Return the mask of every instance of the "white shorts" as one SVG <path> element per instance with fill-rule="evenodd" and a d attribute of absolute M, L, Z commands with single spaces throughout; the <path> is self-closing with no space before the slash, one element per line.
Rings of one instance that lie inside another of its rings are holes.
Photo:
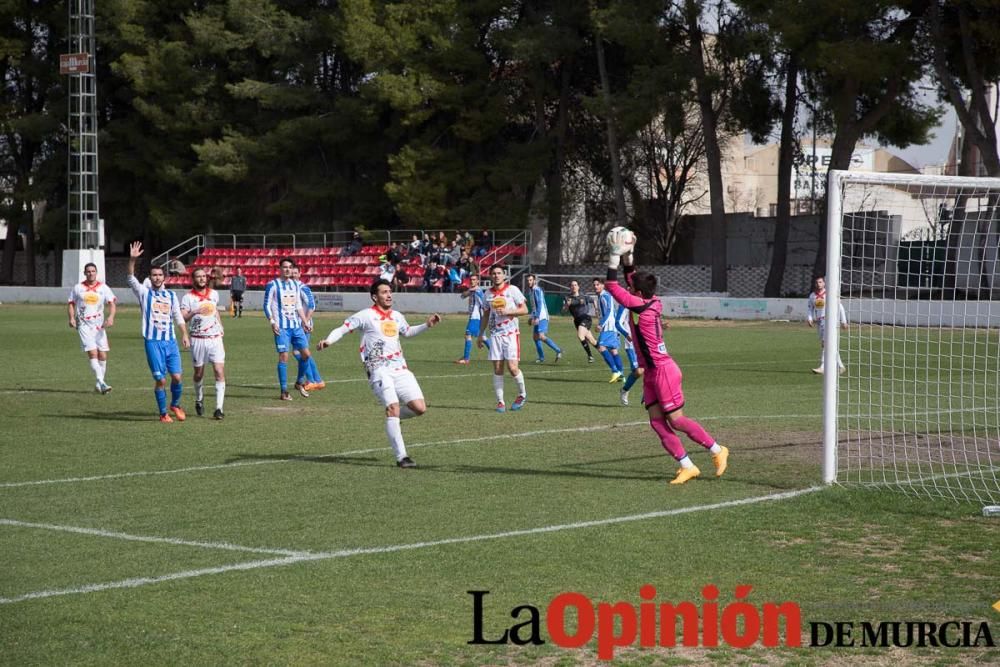
<path fill-rule="evenodd" d="M 96 349 L 100 351 L 106 352 L 110 349 L 105 329 L 86 325 L 78 324 L 77 328 L 81 344 L 81 349 L 86 352 Z"/>
<path fill-rule="evenodd" d="M 370 386 L 372 391 L 384 408 L 394 403 L 407 404 L 415 400 L 422 400 L 424 397 L 417 381 L 412 372 L 407 369 L 394 370 L 387 368 L 379 368 L 374 371 L 370 378 Z"/>
<path fill-rule="evenodd" d="M 221 364 L 225 362 L 225 351 L 222 337 L 218 336 L 213 338 L 202 338 L 192 337 L 191 342 L 191 354 L 194 367 L 201 367 L 208 363 L 216 364 L 217 363 Z"/>
<path fill-rule="evenodd" d="M 493 361 L 508 360 L 512 360 L 516 361 L 520 359 L 519 333 L 502 335 L 494 335 L 490 337 L 489 342 L 488 360 Z"/>

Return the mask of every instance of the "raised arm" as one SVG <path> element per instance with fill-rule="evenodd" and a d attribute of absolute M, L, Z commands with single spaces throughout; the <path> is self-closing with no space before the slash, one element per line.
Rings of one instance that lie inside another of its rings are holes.
<path fill-rule="evenodd" d="M 321 351 L 337 342 L 347 334 L 361 327 L 363 323 L 359 316 L 358 312 L 346 319 L 343 325 L 334 329 L 328 334 L 326 338 L 317 343 L 317 350 Z"/>
<path fill-rule="evenodd" d="M 437 325 L 442 319 L 440 315 L 435 313 L 430 315 L 424 323 L 413 326 L 406 326 L 402 331 L 403 337 L 408 338 L 413 337 L 422 333 L 428 329 Z"/>
<path fill-rule="evenodd" d="M 607 271 L 605 288 L 618 303 L 627 308 L 632 309 L 645 305 L 646 300 L 629 292 L 618 283 L 617 269 L 609 268 Z"/>
<path fill-rule="evenodd" d="M 141 242 L 133 242 L 130 247 L 129 261 L 127 267 L 127 281 L 130 287 L 141 303 L 145 297 L 147 290 L 135 277 L 135 265 L 138 258 L 143 254 L 143 250 Z"/>

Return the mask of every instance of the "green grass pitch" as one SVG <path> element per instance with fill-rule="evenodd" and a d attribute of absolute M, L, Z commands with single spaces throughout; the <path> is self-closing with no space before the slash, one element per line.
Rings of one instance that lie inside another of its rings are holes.
<path fill-rule="evenodd" d="M 575 650 L 554 646 L 472 645 L 472 590 L 488 590 L 483 617 L 486 635 L 495 636 L 514 623 L 510 611 L 521 604 L 544 608 L 559 592 L 578 591 L 595 601 L 640 603 L 639 587 L 654 585 L 660 602 L 701 601 L 704 585 L 720 588 L 720 608 L 732 600 L 737 585 L 753 585 L 750 603 L 796 601 L 805 626 L 812 621 L 987 620 L 1000 643 L 1000 613 L 990 608 L 1000 597 L 1000 522 L 978 516 L 979 506 L 834 487 L 780 496 L 821 486 L 821 379 L 809 372 L 819 358 L 815 332 L 796 323 L 675 322 L 665 335 L 685 375 L 686 411 L 733 451 L 728 473 L 715 480 L 709 455 L 692 443 L 685 442 L 704 476 L 681 487 L 667 485 L 676 468 L 646 423 L 637 388 L 624 408 L 599 356 L 589 366 L 566 318 L 554 318 L 550 334 L 565 350 L 560 364 L 535 365 L 532 341 L 521 340 L 529 400 L 521 413 L 495 414 L 489 367 L 481 350 L 468 368 L 452 363 L 461 353 L 465 318 L 455 315 L 402 347 L 430 405 L 426 416 L 402 422 L 415 470 L 397 469 L 386 441 L 383 415 L 364 380 L 354 335 L 316 357 L 328 389 L 286 404 L 277 400 L 274 342 L 259 312 L 226 322 L 228 390 L 225 422 L 194 416 L 190 358 L 184 353 L 186 423 L 158 424 L 135 308 L 123 308 L 111 333 L 110 395 L 101 397 L 62 306 L 1 306 L 0 319 L 0 664 L 156 665 L 445 665 L 596 664 L 595 642 Z M 1000 662 L 1000 648 L 761 648 L 747 649 L 627 648 L 617 650 L 615 664 L 983 664 Z M 316 319 L 319 336 L 341 323 L 343 315 L 322 314 Z M 206 409 L 211 415 L 215 386 L 206 381 Z M 508 404 L 516 392 L 507 379 Z"/>

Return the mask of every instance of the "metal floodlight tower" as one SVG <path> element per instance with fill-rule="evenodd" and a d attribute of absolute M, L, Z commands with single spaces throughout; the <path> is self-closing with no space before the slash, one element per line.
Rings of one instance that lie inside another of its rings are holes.
<path fill-rule="evenodd" d="M 63 285 L 71 285 L 78 281 L 84 264 L 90 260 L 97 264 L 99 273 L 103 275 L 103 226 L 99 214 L 98 167 L 97 88 L 95 54 L 95 0 L 69 0 L 69 53 L 60 56 L 60 73 L 68 76 L 69 101 L 68 122 L 68 228 L 67 247 L 63 260 Z"/>

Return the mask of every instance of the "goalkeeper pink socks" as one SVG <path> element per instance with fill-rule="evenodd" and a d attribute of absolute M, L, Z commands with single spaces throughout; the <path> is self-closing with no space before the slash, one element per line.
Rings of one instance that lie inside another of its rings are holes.
<path fill-rule="evenodd" d="M 715 444 L 714 440 L 696 420 L 686 417 L 673 418 L 672 424 L 664 419 L 650 419 L 650 425 L 660 438 L 662 445 L 666 451 L 679 461 L 686 457 L 686 451 L 674 428 L 682 432 L 693 441 L 709 449 Z"/>
<path fill-rule="evenodd" d="M 660 438 L 662 446 L 672 456 L 679 461 L 686 456 L 686 451 L 679 438 L 667 422 L 661 419 L 650 419 L 650 425 Z"/>
<path fill-rule="evenodd" d="M 684 433 L 693 441 L 701 445 L 706 448 L 709 448 L 716 442 L 696 420 L 686 417 L 679 417 L 672 420 L 672 426 Z"/>

